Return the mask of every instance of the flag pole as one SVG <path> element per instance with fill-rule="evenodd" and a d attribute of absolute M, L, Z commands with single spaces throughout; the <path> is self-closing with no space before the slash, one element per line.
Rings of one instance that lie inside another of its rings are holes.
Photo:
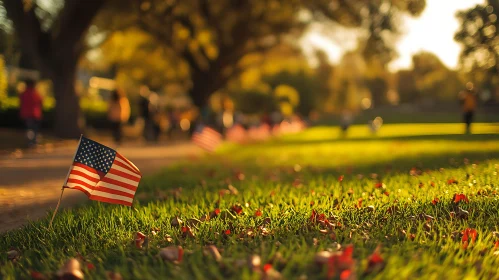
<path fill-rule="evenodd" d="M 61 189 L 61 194 L 54 212 L 50 222 L 49 225 L 49 230 L 52 226 L 52 224 L 59 207 L 61 202 L 64 190 L 64 189 L 68 187 L 65 186 L 69 177 L 72 167 L 74 161 L 76 157 L 83 135 L 84 134 L 81 134 L 78 143 L 77 148 L 75 152 L 73 157 L 72 162 L 69 169 L 64 183 Z"/>

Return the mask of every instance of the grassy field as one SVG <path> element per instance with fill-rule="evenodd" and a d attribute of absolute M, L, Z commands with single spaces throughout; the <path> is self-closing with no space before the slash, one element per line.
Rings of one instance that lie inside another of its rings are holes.
<path fill-rule="evenodd" d="M 406 124 L 383 126 L 378 135 L 371 135 L 366 126 L 354 126 L 344 138 L 336 127 L 316 127 L 299 134 L 286 136 L 261 144 L 241 146 L 225 145 L 216 154 L 185 162 L 143 179 L 133 209 L 90 201 L 83 207 L 57 214 L 52 231 L 47 229 L 49 219 L 34 223 L 22 229 L 0 235 L 0 279 L 24 279 L 32 276 L 52 278 L 65 261 L 73 257 L 79 259 L 86 279 L 104 279 L 109 272 L 118 272 L 126 279 L 333 279 L 414 279 L 499 279 L 499 232 L 499 208 L 499 124 L 475 124 L 473 135 L 459 135 L 463 128 L 460 124 Z M 139 246 L 143 240 L 135 241 L 137 231 L 147 235 L 147 242 Z M 6 260 L 8 250 L 14 260 Z M 181 245 L 183 254 L 179 262 L 179 249 Z M 170 248 L 161 254 L 160 248 Z"/>

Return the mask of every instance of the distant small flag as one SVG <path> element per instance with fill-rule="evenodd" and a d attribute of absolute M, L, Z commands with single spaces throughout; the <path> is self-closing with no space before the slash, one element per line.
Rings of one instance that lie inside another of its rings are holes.
<path fill-rule="evenodd" d="M 217 147 L 221 144 L 222 140 L 222 135 L 218 132 L 215 130 L 211 128 L 206 126 L 203 126 L 199 128 L 193 133 L 192 140 L 193 142 L 200 147 L 205 150 L 211 152 L 215 151 Z"/>
<path fill-rule="evenodd" d="M 226 135 L 226 139 L 229 141 L 237 143 L 243 143 L 246 139 L 247 141 L 247 133 L 243 126 L 239 124 L 236 124 L 227 130 Z"/>
<path fill-rule="evenodd" d="M 71 189 L 76 189 L 85 193 L 90 199 L 103 202 L 131 206 L 139 183 L 142 176 L 138 168 L 131 162 L 123 156 L 114 150 L 90 139 L 82 137 L 78 146 L 74 159 L 64 186 Z"/>

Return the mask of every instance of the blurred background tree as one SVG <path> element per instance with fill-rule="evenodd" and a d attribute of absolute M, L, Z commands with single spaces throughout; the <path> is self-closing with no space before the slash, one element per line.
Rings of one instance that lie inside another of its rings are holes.
<path fill-rule="evenodd" d="M 30 0 L 24 1 L 1 1 L 11 21 L 17 37 L 22 55 L 30 62 L 30 66 L 39 71 L 42 77 L 47 77 L 52 80 L 55 98 L 57 102 L 55 109 L 55 122 L 54 126 L 56 135 L 65 138 L 74 138 L 80 136 L 80 128 L 78 122 L 80 109 L 78 99 L 75 90 L 75 82 L 78 60 L 85 50 L 84 35 L 96 14 L 103 4 L 104 0 L 83 1 L 73 0 L 60 0 L 44 1 L 40 3 Z"/>
<path fill-rule="evenodd" d="M 367 1 L 369 8 L 366 8 L 365 1 L 323 1 L 319 0 L 309 1 L 301 1 L 297 0 L 285 1 L 270 0 L 266 1 L 248 0 L 234 2 L 226 0 L 211 2 L 205 0 L 173 1 L 153 0 L 149 1 L 132 1 L 125 3 L 121 1 L 116 1 L 108 7 L 116 19 L 136 20 L 136 26 L 171 48 L 177 55 L 185 60 L 189 66 L 191 80 L 190 95 L 195 105 L 204 106 L 211 94 L 225 87 L 229 79 L 243 71 L 237 67 L 239 60 L 249 53 L 265 51 L 284 41 L 289 41 L 299 37 L 307 25 L 313 21 L 333 21 L 342 25 L 363 30 L 366 34 L 365 56 L 380 55 L 379 51 L 391 53 L 392 42 L 388 34 L 397 32 L 396 26 L 393 22 L 401 12 L 417 15 L 425 8 L 425 0 L 417 0 Z M 114 26 L 121 25 L 118 20 L 109 20 L 100 28 L 112 30 Z M 390 61 L 391 55 L 384 55 L 384 61 Z"/>
<path fill-rule="evenodd" d="M 240 93 L 263 100 L 266 93 L 275 102 L 264 110 L 272 110 L 286 102 L 293 111 L 307 116 L 313 110 L 336 110 L 344 106 L 357 108 L 361 102 L 366 108 L 388 104 L 388 95 L 397 86 L 386 65 L 395 57 L 394 45 L 400 34 L 399 26 L 402 14 L 419 15 L 425 7 L 425 0 L 290 0 L 286 1 L 270 0 L 213 1 L 201 0 L 149 0 L 131 1 L 103 0 L 86 2 L 73 0 L 21 1 L 1 1 L 10 20 L 1 28 L 8 37 L 15 30 L 23 60 L 31 62 L 41 75 L 52 80 L 57 103 L 55 128 L 58 136 L 69 137 L 78 135 L 78 96 L 73 89 L 83 87 L 75 79 L 77 68 L 87 74 L 103 73 L 121 87 L 135 87 L 145 83 L 160 92 L 171 83 L 188 92 L 194 104 L 199 107 L 207 105 L 209 97 L 216 92 L 234 96 Z M 341 25 L 359 36 L 358 47 L 353 54 L 347 54 L 338 67 L 331 66 L 324 54 L 316 53 L 318 67 L 311 66 L 298 47 L 297 41 L 311 23 L 319 23 L 332 28 L 331 34 Z M 293 51 L 285 59 L 295 61 L 299 66 L 284 63 L 279 66 L 272 66 L 283 45 Z M 247 78 L 259 67 L 268 67 L 260 70 L 253 88 L 235 87 L 243 76 Z M 285 92 L 296 92 L 297 98 L 276 98 L 276 90 L 289 87 L 293 89 Z M 259 65 L 243 63 L 244 58 L 261 55 Z M 246 105 L 252 102 L 235 102 Z"/>
<path fill-rule="evenodd" d="M 499 2 L 496 0 L 488 0 L 482 5 L 478 5 L 473 8 L 460 12 L 456 15 L 461 23 L 460 29 L 455 35 L 455 40 L 462 44 L 463 48 L 460 58 L 461 67 L 466 72 L 469 79 L 477 82 L 479 86 L 492 90 L 499 87 Z M 496 97 L 499 101 L 499 96 Z"/>

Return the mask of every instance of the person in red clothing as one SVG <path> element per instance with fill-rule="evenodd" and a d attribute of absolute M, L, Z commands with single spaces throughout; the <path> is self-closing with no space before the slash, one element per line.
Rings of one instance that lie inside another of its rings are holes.
<path fill-rule="evenodd" d="M 27 133 L 28 143 L 30 147 L 35 146 L 37 142 L 37 138 L 40 127 L 40 123 L 42 118 L 42 99 L 35 87 L 35 81 L 30 79 L 26 81 L 26 88 L 24 92 L 20 95 L 20 116 L 25 122 L 27 129 Z"/>

